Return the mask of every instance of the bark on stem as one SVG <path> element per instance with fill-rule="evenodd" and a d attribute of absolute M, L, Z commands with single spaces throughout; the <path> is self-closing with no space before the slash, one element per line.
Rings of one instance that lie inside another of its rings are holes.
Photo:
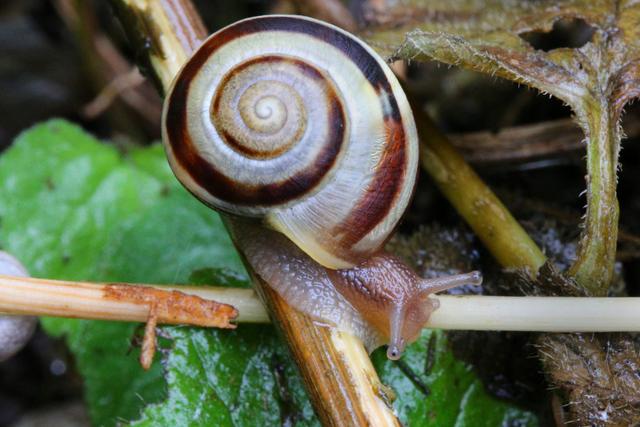
<path fill-rule="evenodd" d="M 256 276 L 248 263 L 247 268 L 254 280 L 254 285 L 265 301 L 271 316 L 282 331 L 305 381 L 305 385 L 317 414 L 325 425 L 346 425 L 394 426 L 399 424 L 391 409 L 377 396 L 379 381 L 362 343 L 350 335 L 338 334 L 327 328 L 319 326 L 287 305 L 266 283 Z M 165 94 L 178 70 L 207 34 L 190 0 L 112 0 L 130 40 L 142 55 L 150 74 L 154 76 L 160 92 Z M 228 228 L 233 228 L 233 222 L 226 217 Z M 243 249 L 236 244 L 241 255 Z"/>

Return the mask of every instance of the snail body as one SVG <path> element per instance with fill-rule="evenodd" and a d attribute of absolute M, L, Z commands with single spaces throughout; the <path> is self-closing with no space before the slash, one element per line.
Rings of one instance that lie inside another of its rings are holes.
<path fill-rule="evenodd" d="M 183 66 L 166 97 L 163 113 L 163 141 L 172 170 L 185 187 L 208 206 L 235 217 L 250 218 L 280 235 L 245 222 L 237 234 L 249 263 L 297 309 L 353 331 L 355 325 L 375 326 L 371 336 L 382 335 L 398 343 L 416 338 L 401 325 L 412 316 L 424 323 L 425 317 L 403 307 L 426 294 L 418 279 L 403 288 L 384 281 L 398 278 L 391 271 L 406 272 L 379 252 L 407 208 L 415 185 L 418 163 L 418 140 L 413 116 L 405 95 L 391 70 L 369 46 L 341 29 L 314 19 L 296 16 L 273 15 L 246 19 L 231 25 L 210 36 Z M 324 292 L 333 306 L 344 308 L 332 310 L 319 297 Z M 376 314 L 358 315 L 367 309 L 367 297 Z M 398 295 L 384 291 L 393 287 Z M 404 321 L 388 322 L 394 316 Z M 371 274 L 362 281 L 360 275 Z M 400 301 L 401 309 L 393 308 Z"/>

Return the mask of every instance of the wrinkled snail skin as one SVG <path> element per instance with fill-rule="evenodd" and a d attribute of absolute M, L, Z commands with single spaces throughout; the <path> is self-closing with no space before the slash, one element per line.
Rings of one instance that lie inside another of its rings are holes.
<path fill-rule="evenodd" d="M 385 242 L 409 203 L 417 176 L 418 148 L 416 128 L 408 102 L 396 78 L 377 54 L 353 36 L 335 27 L 313 19 L 293 16 L 265 16 L 240 21 L 219 31 L 206 40 L 180 72 L 167 96 L 164 111 L 163 139 L 171 166 L 179 179 L 195 196 L 213 208 L 236 215 L 260 218 L 268 225 L 284 234 L 318 262 L 330 268 L 349 268 L 367 258 Z"/>
<path fill-rule="evenodd" d="M 346 298 L 338 290 L 331 281 L 328 272 L 333 271 L 318 264 L 282 234 L 244 221 L 240 222 L 232 222 L 230 229 L 235 239 L 243 249 L 244 255 L 256 273 L 260 276 L 293 307 L 323 323 L 332 325 L 343 331 L 348 332 L 360 338 L 369 350 L 373 350 L 387 341 L 381 332 L 371 326 Z"/>
<path fill-rule="evenodd" d="M 431 294 L 466 285 L 481 285 L 482 277 L 478 271 L 432 279 L 422 279 L 398 257 L 381 251 L 354 268 L 343 270 L 327 270 L 328 276 L 339 293 L 349 301 L 368 323 L 388 339 L 387 356 L 391 359 L 398 359 L 407 344 L 417 339 L 433 311 L 438 308 L 438 301 L 427 297 Z"/>
<path fill-rule="evenodd" d="M 419 278 L 399 257 L 381 251 L 354 268 L 341 270 L 332 270 L 318 264 L 282 234 L 263 228 L 246 221 L 235 221 L 230 229 L 244 251 L 244 255 L 255 271 L 275 289 L 290 305 L 322 322 L 331 324 L 360 338 L 368 349 L 372 350 L 385 343 L 389 343 L 387 354 L 390 359 L 398 359 L 406 345 L 418 338 L 422 329 L 433 311 L 438 308 L 438 301 L 427 297 L 431 294 L 467 284 L 479 285 L 483 279 L 478 271 L 432 279 Z"/>
<path fill-rule="evenodd" d="M 391 70 L 373 50 L 351 34 L 321 21 L 297 16 L 273 15 L 242 20 L 208 37 L 180 71 L 166 97 L 163 112 L 163 143 L 174 174 L 191 193 L 213 209 L 231 214 L 230 230 L 255 272 L 266 280 L 292 307 L 360 337 L 370 349 L 389 341 L 388 357 L 397 359 L 406 344 L 416 339 L 438 301 L 428 299 L 428 294 L 466 283 L 480 283 L 478 272 L 427 281 L 416 276 L 403 262 L 381 250 L 410 202 L 417 175 L 418 141 L 414 120 L 407 99 Z"/>

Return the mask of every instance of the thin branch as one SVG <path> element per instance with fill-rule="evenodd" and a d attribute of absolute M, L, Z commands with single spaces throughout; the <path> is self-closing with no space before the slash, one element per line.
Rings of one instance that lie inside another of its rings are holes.
<path fill-rule="evenodd" d="M 640 332 L 640 298 L 630 297 L 621 298 L 601 297 L 517 297 L 495 296 L 438 296 L 440 308 L 434 312 L 428 326 L 444 329 L 556 332 Z"/>
<path fill-rule="evenodd" d="M 130 91 L 141 84 L 145 82 L 145 80 L 136 67 L 128 72 L 120 75 L 116 77 L 103 88 L 98 95 L 83 108 L 82 113 L 86 118 L 93 119 L 106 111 L 112 104 L 116 98 L 126 91 Z"/>
<path fill-rule="evenodd" d="M 500 132 L 484 131 L 447 135 L 451 142 L 461 153 L 468 162 L 476 164 L 493 164 L 505 162 L 522 162 L 558 156 L 564 156 L 568 153 L 584 150 L 583 134 L 580 128 L 573 119 L 562 119 L 500 129 Z"/>
<path fill-rule="evenodd" d="M 236 320 L 240 322 L 257 323 L 269 323 L 269 316 L 254 290 L 205 286 L 137 285 L 59 281 L 9 276 L 0 276 L 0 313 L 12 314 L 123 321 L 147 322 L 152 314 L 156 316 L 158 324 L 186 324 L 209 327 L 220 327 L 215 312 L 209 312 L 208 307 L 237 307 L 239 314 Z M 531 297 L 479 296 L 467 295 L 463 296 L 437 295 L 440 306 L 432 315 L 427 327 L 441 329 L 533 331 L 544 332 L 640 332 L 640 298 Z M 349 348 L 354 341 L 344 341 L 340 335 L 326 328 L 317 328 L 312 321 L 296 312 L 302 322 L 307 322 L 338 343 L 340 348 Z M 317 339 L 307 328 L 297 329 L 288 328 L 286 333 L 302 335 L 306 341 Z M 350 350 L 350 357 L 360 358 L 357 351 Z M 368 370 L 368 364 L 358 360 L 358 364 Z M 303 346 L 301 352 L 311 347 Z M 278 298 L 277 304 L 284 303 Z M 369 376 L 371 381 L 377 380 Z"/>
<path fill-rule="evenodd" d="M 96 93 L 101 92 L 115 80 L 130 73 L 132 66 L 119 52 L 100 29 L 98 23 L 94 3 L 80 0 L 54 0 L 52 4 L 69 29 L 78 48 L 79 58 L 92 86 Z M 102 101 L 109 101 L 106 105 L 109 119 L 116 129 L 123 130 L 133 136 L 143 139 L 145 132 L 153 131 L 161 116 L 161 107 L 159 99 L 151 86 L 143 81 L 125 91 L 117 91 L 117 96 L 110 100 L 99 96 Z M 103 113 L 97 109 L 81 112 L 89 118 L 94 118 L 94 114 Z"/>
<path fill-rule="evenodd" d="M 187 324 L 210 327 L 235 327 L 229 322 L 237 317 L 239 308 L 248 313 L 255 310 L 256 300 L 252 290 L 235 289 L 232 295 L 226 297 L 224 291 L 211 293 L 206 291 L 195 292 L 199 288 L 191 287 L 154 287 L 113 283 L 101 284 L 8 276 L 0 276 L 0 312 L 16 315 L 28 314 L 42 316 L 52 316 L 73 318 L 146 322 L 149 316 L 149 306 L 156 306 L 157 323 L 170 324 Z M 223 299 L 234 304 L 219 303 Z M 219 294 L 225 298 L 218 299 Z"/>
<path fill-rule="evenodd" d="M 539 268 L 546 262 L 546 258 L 540 249 L 492 191 L 472 169 L 447 139 L 435 126 L 419 106 L 413 105 L 421 143 L 420 150 L 420 158 L 422 166 L 429 174 L 445 196 L 502 266 L 510 268 L 522 268 L 527 270 L 534 279 Z"/>
<path fill-rule="evenodd" d="M 563 158 L 573 153 L 577 154 L 585 152 L 584 134 L 573 118 L 555 120 L 504 128 L 497 132 L 487 131 L 480 131 L 447 135 L 453 146 L 457 148 L 467 161 L 476 165 L 495 165 L 503 163 L 520 163 L 557 158 Z M 623 123 L 624 132 L 628 139 L 640 136 L 640 122 L 637 108 L 626 114 Z"/>

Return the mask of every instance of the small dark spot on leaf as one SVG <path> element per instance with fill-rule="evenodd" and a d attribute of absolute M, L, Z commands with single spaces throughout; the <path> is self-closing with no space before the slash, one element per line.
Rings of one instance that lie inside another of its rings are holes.
<path fill-rule="evenodd" d="M 401 360 L 397 360 L 393 362 L 413 384 L 416 388 L 426 396 L 429 396 L 431 392 L 427 385 L 416 373 L 407 363 Z"/>
<path fill-rule="evenodd" d="M 271 363 L 277 386 L 277 392 L 281 415 L 281 426 L 294 426 L 301 417 L 297 406 L 289 389 L 288 383 L 286 379 L 285 367 L 278 354 L 274 354 Z"/>
<path fill-rule="evenodd" d="M 51 176 L 47 177 L 45 183 L 47 188 L 51 191 L 55 190 L 56 186 Z"/>
<path fill-rule="evenodd" d="M 141 347 L 144 330 L 144 324 L 140 323 L 136 327 L 129 341 L 129 345 L 125 354 L 129 356 L 133 350 Z"/>
<path fill-rule="evenodd" d="M 160 192 L 160 196 L 163 197 L 167 197 L 170 193 L 170 189 L 168 185 L 163 185 L 161 188 Z"/>
<path fill-rule="evenodd" d="M 71 256 L 67 254 L 64 254 L 62 258 L 62 263 L 63 265 L 67 265 L 69 264 L 71 260 Z"/>
<path fill-rule="evenodd" d="M 436 334 L 431 334 L 428 341 L 426 351 L 425 361 L 424 368 L 424 374 L 428 376 L 431 372 L 435 363 L 435 358 L 436 340 L 437 342 Z"/>
<path fill-rule="evenodd" d="M 547 32 L 539 31 L 534 31 L 522 33 L 519 36 L 526 41 L 533 47 L 538 50 L 549 51 L 560 48 L 580 48 L 590 41 L 596 29 L 582 19 L 576 18 L 571 19 L 561 19 L 555 22 L 551 31 Z"/>

